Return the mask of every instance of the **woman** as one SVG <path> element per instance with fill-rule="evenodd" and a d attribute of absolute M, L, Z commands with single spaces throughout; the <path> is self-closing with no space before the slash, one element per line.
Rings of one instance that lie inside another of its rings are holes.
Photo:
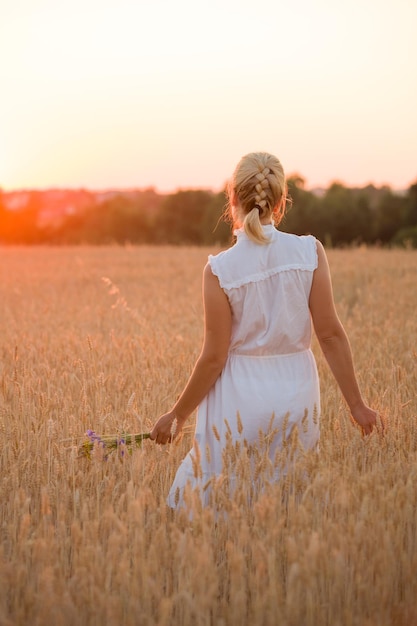
<path fill-rule="evenodd" d="M 285 214 L 286 184 L 282 165 L 275 156 L 262 152 L 245 155 L 237 166 L 228 188 L 229 206 L 237 240 L 233 247 L 209 259 L 203 274 L 203 293 L 205 329 L 203 347 L 187 385 L 172 409 L 158 419 L 150 435 L 158 444 L 165 444 L 176 437 L 191 414 L 198 405 L 194 446 L 179 467 L 167 501 L 173 507 L 181 505 L 183 490 L 188 481 L 193 486 L 201 485 L 222 472 L 222 452 L 229 432 L 233 441 L 240 439 L 256 443 L 260 431 L 268 432 L 272 426 L 276 434 L 269 451 L 272 460 L 283 439 L 298 425 L 299 439 L 306 450 L 316 448 L 319 437 L 320 396 L 316 363 L 310 348 L 311 336 L 311 318 L 321 347 L 354 419 L 365 434 L 370 434 L 376 422 L 377 413 L 365 404 L 357 383 L 348 339 L 335 310 L 328 264 L 323 246 L 312 236 L 297 236 L 280 232 L 275 227 Z M 192 460 L 201 462 L 200 479 L 196 478 Z M 209 455 L 198 453 L 209 448 Z"/>

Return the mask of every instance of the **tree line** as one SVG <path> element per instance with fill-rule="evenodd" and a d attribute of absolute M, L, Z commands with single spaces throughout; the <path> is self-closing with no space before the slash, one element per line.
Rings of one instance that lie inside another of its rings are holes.
<path fill-rule="evenodd" d="M 107 244 L 111 243 L 154 244 L 225 245 L 231 242 L 231 228 L 222 218 L 225 209 L 226 197 L 224 192 L 215 193 L 207 190 L 182 190 L 164 196 L 151 189 L 133 193 L 116 193 L 104 201 L 92 198 L 90 206 L 62 216 L 59 222 L 42 220 L 42 192 L 31 192 L 27 204 L 22 208 L 11 210 L 5 205 L 4 194 L 0 194 L 0 244 Z M 286 214 L 279 228 L 284 231 L 299 234 L 313 234 L 327 246 L 341 246 L 365 244 L 374 245 L 397 245 L 417 247 L 417 182 L 402 194 L 395 193 L 388 187 L 377 188 L 371 185 L 361 188 L 350 188 L 335 182 L 320 194 L 307 190 L 301 176 L 292 176 L 288 181 L 289 196 L 293 201 L 287 205 Z"/>

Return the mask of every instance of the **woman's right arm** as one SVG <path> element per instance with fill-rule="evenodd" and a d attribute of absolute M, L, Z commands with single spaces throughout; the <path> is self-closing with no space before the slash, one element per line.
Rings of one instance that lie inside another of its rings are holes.
<path fill-rule="evenodd" d="M 350 345 L 345 331 L 339 319 L 335 308 L 329 267 L 326 255 L 322 244 L 317 240 L 318 266 L 314 273 L 310 296 L 309 305 L 314 327 L 320 346 L 334 376 L 349 407 L 352 416 L 365 434 L 370 434 L 376 424 L 377 412 L 368 407 L 363 400 L 356 378 Z"/>

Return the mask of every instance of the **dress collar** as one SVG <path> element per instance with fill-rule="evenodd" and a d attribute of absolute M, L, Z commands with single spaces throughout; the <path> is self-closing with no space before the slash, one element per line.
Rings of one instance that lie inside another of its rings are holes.
<path fill-rule="evenodd" d="M 265 235 L 271 235 L 276 229 L 273 223 L 269 224 L 265 224 L 261 225 L 263 231 Z M 232 233 L 239 239 L 249 239 L 242 226 L 241 228 L 235 229 Z"/>

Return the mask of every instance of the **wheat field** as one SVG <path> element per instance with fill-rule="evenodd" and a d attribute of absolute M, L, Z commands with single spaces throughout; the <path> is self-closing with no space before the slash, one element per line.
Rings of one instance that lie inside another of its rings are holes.
<path fill-rule="evenodd" d="M 351 423 L 347 409 L 315 343 L 322 393 L 321 443 L 319 455 L 303 456 L 281 483 L 270 485 L 265 477 L 262 490 L 248 499 L 244 454 L 230 448 L 227 462 L 237 467 L 243 486 L 230 496 L 226 482 L 215 487 L 213 500 L 225 514 L 218 515 L 213 508 L 202 509 L 192 493 L 188 493 L 189 509 L 173 515 L 164 502 L 176 469 L 193 442 L 191 427 L 175 445 L 160 448 L 148 440 L 130 454 L 110 453 L 106 460 L 96 447 L 90 459 L 78 457 L 78 448 L 88 428 L 102 434 L 147 432 L 158 415 L 168 410 L 187 380 L 202 341 L 201 273 L 210 249 L 163 247 L 78 247 L 70 248 L 4 248 L 0 250 L 0 625 L 168 625 L 409 626 L 417 623 L 417 252 L 402 250 L 354 249 L 329 251 L 337 307 L 351 342 L 359 381 L 366 400 L 384 416 L 386 431 L 365 439 Z M 257 459 L 259 476 L 265 469 L 261 450 Z"/>

